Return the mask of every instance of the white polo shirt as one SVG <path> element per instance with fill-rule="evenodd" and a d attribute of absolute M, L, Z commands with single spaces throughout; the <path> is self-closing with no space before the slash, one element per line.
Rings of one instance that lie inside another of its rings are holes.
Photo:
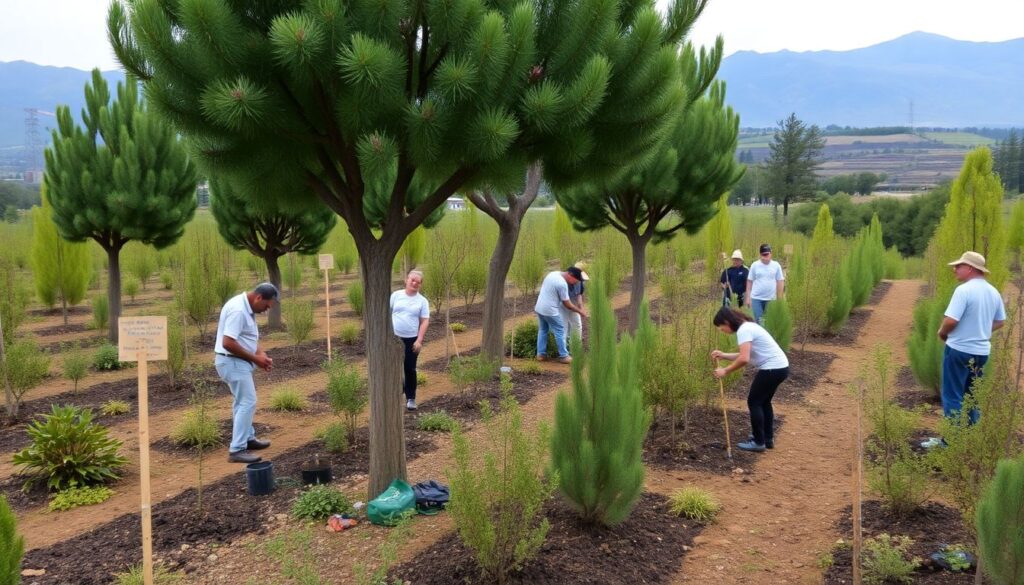
<path fill-rule="evenodd" d="M 220 315 L 216 337 L 215 352 L 219 354 L 231 354 L 223 347 L 223 339 L 225 335 L 234 339 L 246 350 L 252 353 L 257 351 L 259 334 L 254 312 L 247 299 L 247 293 L 243 292 L 227 301 L 222 308 Z"/>
<path fill-rule="evenodd" d="M 973 278 L 957 286 L 954 292 L 944 315 L 958 321 L 956 327 L 950 332 L 946 341 L 946 345 L 956 350 L 970 355 L 983 356 L 991 354 L 992 321 L 1006 321 L 1006 314 L 1004 304 L 998 290 L 983 278 Z"/>

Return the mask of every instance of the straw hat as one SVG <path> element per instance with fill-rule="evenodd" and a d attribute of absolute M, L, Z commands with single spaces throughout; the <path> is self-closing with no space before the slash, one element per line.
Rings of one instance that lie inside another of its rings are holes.
<path fill-rule="evenodd" d="M 738 259 L 742 261 L 744 259 L 743 256 L 742 251 L 739 249 L 735 249 L 732 254 L 731 258 L 734 259 Z"/>
<path fill-rule="evenodd" d="M 970 266 L 984 273 L 989 273 L 989 270 L 985 267 L 986 263 L 985 257 L 978 253 L 973 251 L 965 251 L 960 258 L 947 264 L 950 266 L 955 266 L 965 264 Z"/>
<path fill-rule="evenodd" d="M 573 267 L 580 269 L 583 281 L 589 281 L 589 275 L 585 271 L 586 263 L 582 261 L 578 261 Z"/>

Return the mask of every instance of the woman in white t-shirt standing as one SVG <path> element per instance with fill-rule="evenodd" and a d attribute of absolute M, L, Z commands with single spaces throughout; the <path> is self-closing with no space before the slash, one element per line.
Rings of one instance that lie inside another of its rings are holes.
<path fill-rule="evenodd" d="M 424 274 L 416 269 L 408 273 L 405 283 L 405 288 L 394 292 L 389 299 L 394 333 L 404 343 L 404 380 L 403 389 L 407 402 L 407 410 L 416 410 L 416 390 L 417 386 L 416 373 L 417 360 L 429 322 L 429 304 L 426 298 L 419 292 Z"/>
<path fill-rule="evenodd" d="M 751 385 L 747 400 L 750 414 L 752 432 L 748 440 L 737 445 L 742 450 L 760 452 L 774 447 L 774 414 L 771 402 L 778 387 L 789 376 L 789 362 L 784 352 L 768 332 L 744 313 L 728 307 L 722 307 L 713 319 L 713 324 L 724 333 L 737 335 L 738 353 L 726 353 L 716 349 L 710 353 L 713 360 L 723 359 L 732 362 L 726 367 L 717 367 L 714 371 L 715 378 L 721 378 L 744 367 L 749 363 L 758 369 Z"/>

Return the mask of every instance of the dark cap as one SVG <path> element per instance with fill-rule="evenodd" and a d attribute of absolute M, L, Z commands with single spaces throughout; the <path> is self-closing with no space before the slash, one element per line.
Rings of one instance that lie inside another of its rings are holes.
<path fill-rule="evenodd" d="M 760 254 L 764 254 L 769 253 L 772 251 L 771 246 L 768 244 L 762 244 L 760 247 Z"/>
<path fill-rule="evenodd" d="M 572 265 L 571 267 L 567 268 L 565 272 L 574 277 L 578 281 L 583 281 L 583 273 L 581 269 Z"/>
<path fill-rule="evenodd" d="M 279 294 L 277 288 L 272 284 L 268 282 L 265 282 L 258 285 L 254 288 L 253 292 L 265 300 L 276 300 Z"/>

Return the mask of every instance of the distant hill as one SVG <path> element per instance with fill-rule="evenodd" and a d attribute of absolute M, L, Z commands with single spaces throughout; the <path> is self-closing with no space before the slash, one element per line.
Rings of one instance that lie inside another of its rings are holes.
<path fill-rule="evenodd" d="M 803 120 L 823 126 L 830 124 L 858 127 L 908 125 L 911 100 L 915 126 L 948 127 L 1024 125 L 1024 47 L 1024 38 L 996 43 L 960 41 L 937 35 L 917 32 L 869 47 L 847 51 L 832 51 L 759 53 L 748 51 L 737 52 L 723 61 L 719 74 L 727 83 L 727 101 L 739 113 L 742 127 L 770 127 L 793 111 Z"/>

